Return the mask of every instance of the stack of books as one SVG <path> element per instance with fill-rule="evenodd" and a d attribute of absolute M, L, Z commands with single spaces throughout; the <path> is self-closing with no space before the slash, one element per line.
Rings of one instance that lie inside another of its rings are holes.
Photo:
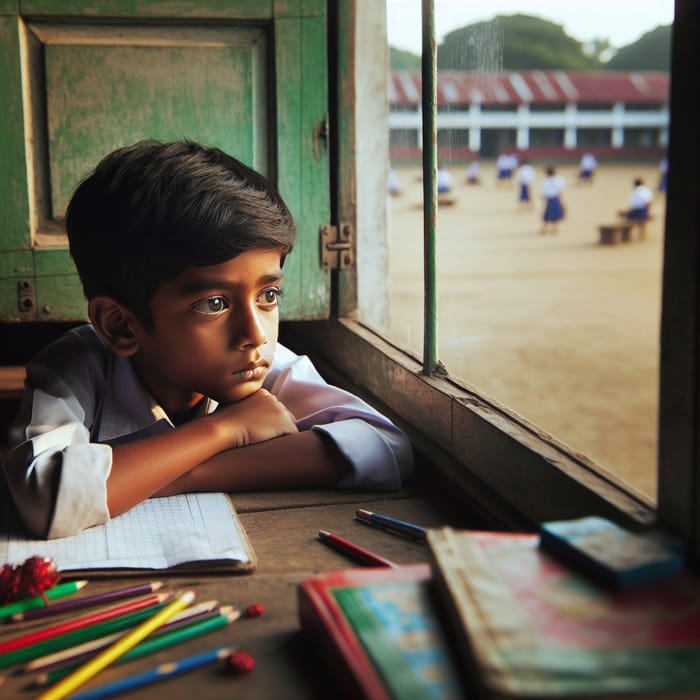
<path fill-rule="evenodd" d="M 681 550 L 672 542 L 654 537 L 641 543 L 637 535 L 609 531 L 610 523 L 590 521 L 542 526 L 540 533 L 515 533 L 454 530 L 448 527 L 427 530 L 426 564 L 393 568 L 357 568 L 313 576 L 299 586 L 299 610 L 302 627 L 321 644 L 319 648 L 351 697 L 376 699 L 427 698 L 491 698 L 625 700 L 687 700 L 700 698 L 700 576 L 685 568 Z"/>

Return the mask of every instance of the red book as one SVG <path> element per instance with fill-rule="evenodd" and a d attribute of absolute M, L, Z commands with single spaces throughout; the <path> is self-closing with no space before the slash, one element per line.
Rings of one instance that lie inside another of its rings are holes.
<path fill-rule="evenodd" d="M 425 697 L 432 691 L 432 697 L 462 697 L 462 688 L 453 658 L 431 601 L 430 568 L 427 563 L 393 568 L 359 568 L 322 573 L 304 580 L 298 587 L 299 616 L 303 630 L 315 640 L 326 664 L 335 675 L 339 692 L 343 697 L 373 700 L 388 700 L 392 698 Z"/>

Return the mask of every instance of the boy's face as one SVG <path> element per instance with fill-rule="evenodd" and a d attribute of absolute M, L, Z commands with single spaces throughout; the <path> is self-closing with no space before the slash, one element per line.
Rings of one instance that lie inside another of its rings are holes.
<path fill-rule="evenodd" d="M 277 249 L 254 249 L 218 265 L 190 267 L 176 278 L 161 285 L 151 301 L 153 330 L 149 333 L 137 322 L 131 326 L 140 346 L 132 358 L 139 377 L 154 398 L 170 413 L 187 410 L 206 395 L 221 403 L 236 402 L 252 394 L 260 388 L 271 366 L 278 334 L 279 311 L 278 304 L 282 281 L 281 252 Z"/>

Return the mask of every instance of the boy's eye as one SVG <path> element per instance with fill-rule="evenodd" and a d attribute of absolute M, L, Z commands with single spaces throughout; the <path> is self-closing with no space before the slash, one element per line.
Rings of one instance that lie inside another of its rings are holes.
<path fill-rule="evenodd" d="M 194 303 L 191 308 L 193 312 L 203 315 L 214 315 L 219 314 L 229 308 L 228 302 L 222 296 L 215 296 L 200 300 Z"/>
<path fill-rule="evenodd" d="M 270 287 L 263 290 L 258 297 L 258 303 L 265 307 L 273 307 L 278 305 L 278 300 L 284 293 L 282 289 L 278 287 Z"/>

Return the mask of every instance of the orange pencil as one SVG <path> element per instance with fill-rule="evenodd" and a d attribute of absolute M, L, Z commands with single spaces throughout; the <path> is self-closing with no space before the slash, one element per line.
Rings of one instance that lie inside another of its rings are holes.
<path fill-rule="evenodd" d="M 125 614 L 137 611 L 163 602 L 170 597 L 170 593 L 158 593 L 117 605 L 102 609 L 93 613 L 69 620 L 0 642 L 0 655 L 56 636 Z"/>

